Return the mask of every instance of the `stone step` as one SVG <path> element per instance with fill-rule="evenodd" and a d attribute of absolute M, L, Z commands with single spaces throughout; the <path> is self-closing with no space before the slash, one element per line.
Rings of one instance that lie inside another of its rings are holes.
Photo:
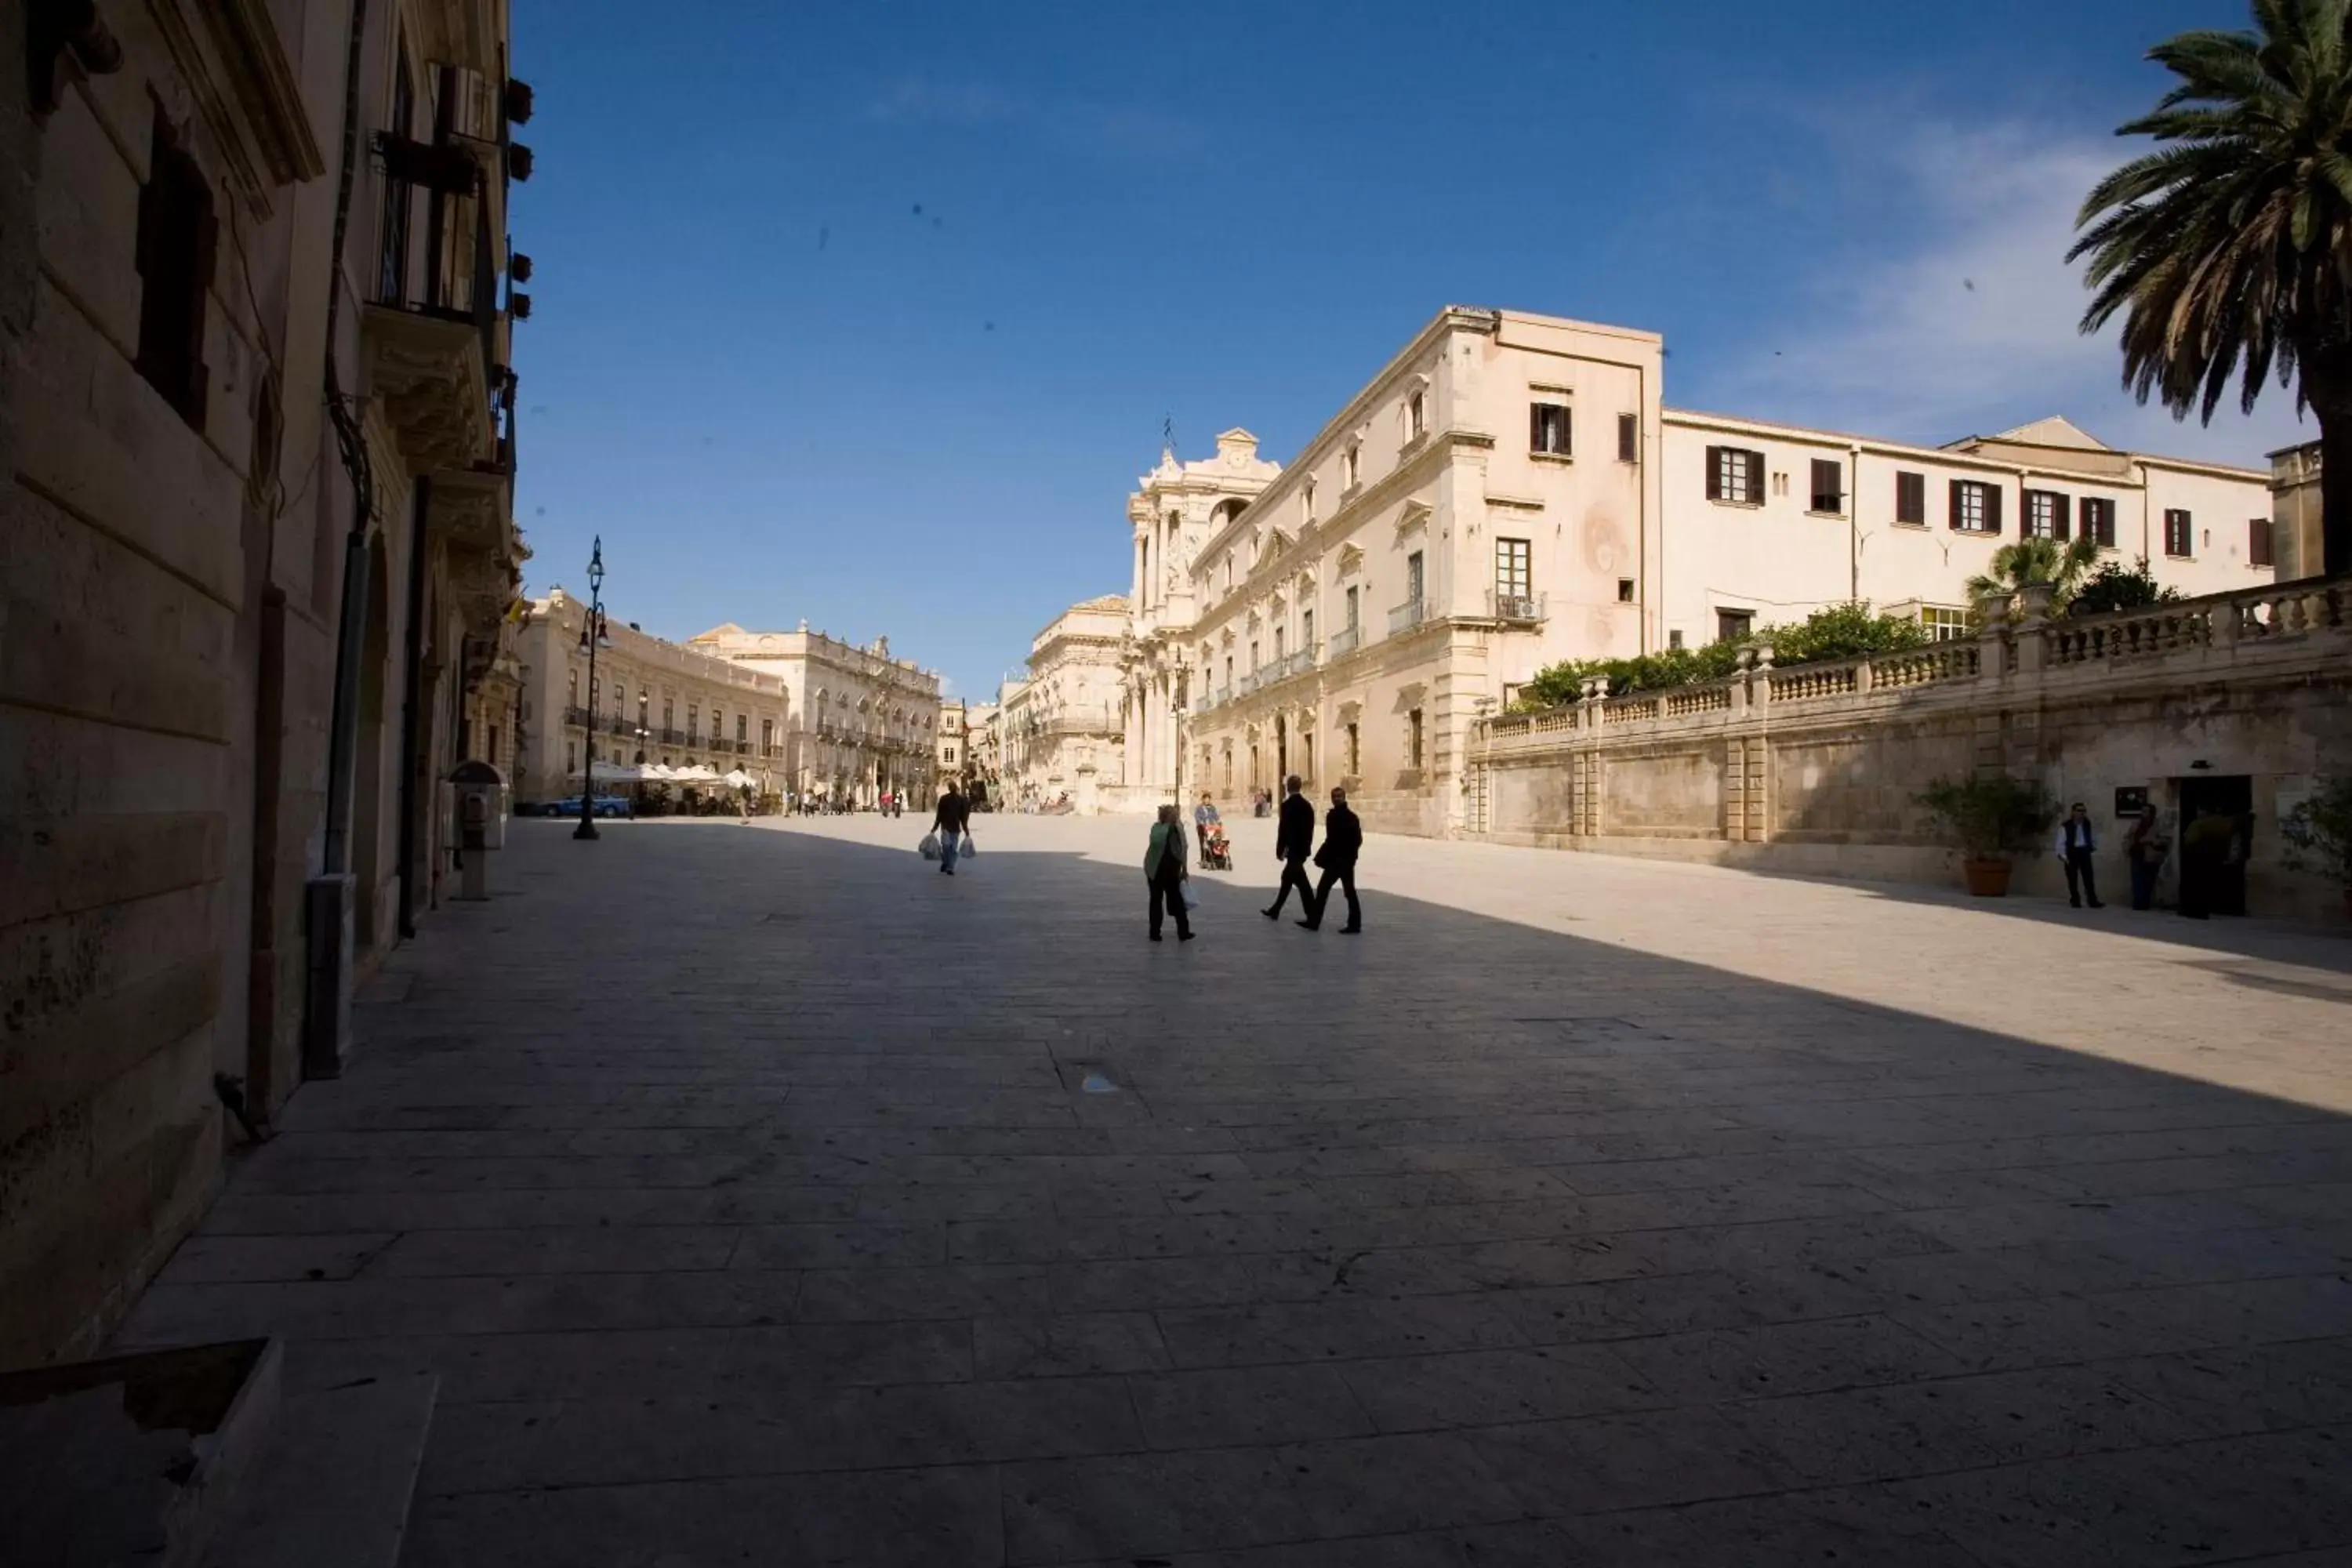
<path fill-rule="evenodd" d="M 396 1568 L 437 1396 L 439 1376 L 429 1372 L 356 1378 L 333 1385 L 281 1395 L 275 1440 L 262 1459 L 257 1478 L 215 1536 L 205 1568 L 311 1568 L 329 1563 L 342 1568 Z"/>

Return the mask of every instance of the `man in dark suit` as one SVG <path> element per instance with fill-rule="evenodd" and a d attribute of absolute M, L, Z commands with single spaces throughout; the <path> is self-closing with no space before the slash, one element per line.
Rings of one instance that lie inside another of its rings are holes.
<path fill-rule="evenodd" d="M 1348 920 L 1341 933 L 1351 934 L 1360 931 L 1360 911 L 1353 874 L 1362 841 L 1362 833 L 1359 820 L 1347 805 L 1345 788 L 1335 787 L 1331 793 L 1332 808 L 1326 816 L 1324 845 L 1314 856 L 1315 863 L 1322 868 L 1307 919 L 1296 922 L 1309 930 L 1318 930 L 1333 882 L 1339 882 L 1347 900 Z"/>
<path fill-rule="evenodd" d="M 1304 911 L 1313 916 L 1317 908 L 1312 888 L 1304 868 L 1313 846 L 1314 816 L 1312 806 L 1303 796 L 1301 778 L 1293 774 L 1286 780 L 1286 796 L 1280 807 L 1276 850 L 1285 866 L 1275 904 L 1260 911 L 1270 920 L 1277 919 L 1294 884 L 1297 888 Z"/>

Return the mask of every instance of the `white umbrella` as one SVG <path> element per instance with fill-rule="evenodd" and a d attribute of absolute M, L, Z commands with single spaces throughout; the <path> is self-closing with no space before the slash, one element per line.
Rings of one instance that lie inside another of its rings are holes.
<path fill-rule="evenodd" d="M 669 764 L 656 763 L 644 764 L 641 772 L 644 781 L 651 783 L 667 783 L 675 777 L 675 771 Z"/>
<path fill-rule="evenodd" d="M 750 785 L 754 782 L 750 775 L 739 767 L 732 770 L 725 775 L 722 781 L 729 788 L 739 791 Z"/>
<path fill-rule="evenodd" d="M 630 784 L 640 782 L 643 775 L 639 767 L 634 764 L 597 761 L 593 763 L 593 781 L 598 785 Z M 589 776 L 585 768 L 575 768 L 570 775 L 574 778 Z"/>
<path fill-rule="evenodd" d="M 713 783 L 718 782 L 719 776 L 714 769 L 703 764 L 693 764 L 676 769 L 671 775 L 673 782 L 695 784 Z"/>

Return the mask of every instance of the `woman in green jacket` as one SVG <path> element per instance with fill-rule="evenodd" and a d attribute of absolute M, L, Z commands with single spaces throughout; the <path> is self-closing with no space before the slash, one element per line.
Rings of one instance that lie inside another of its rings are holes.
<path fill-rule="evenodd" d="M 1150 940 L 1162 942 L 1163 911 L 1172 912 L 1180 942 L 1192 941 L 1182 887 L 1188 877 L 1186 845 L 1177 807 L 1170 804 L 1160 806 L 1143 865 L 1150 891 Z"/>

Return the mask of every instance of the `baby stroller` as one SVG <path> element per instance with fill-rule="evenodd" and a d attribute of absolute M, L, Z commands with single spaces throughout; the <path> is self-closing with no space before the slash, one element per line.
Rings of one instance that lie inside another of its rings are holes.
<path fill-rule="evenodd" d="M 1230 844 L 1220 822 L 1211 822 L 1200 826 L 1201 864 L 1204 869 L 1233 870 Z"/>

